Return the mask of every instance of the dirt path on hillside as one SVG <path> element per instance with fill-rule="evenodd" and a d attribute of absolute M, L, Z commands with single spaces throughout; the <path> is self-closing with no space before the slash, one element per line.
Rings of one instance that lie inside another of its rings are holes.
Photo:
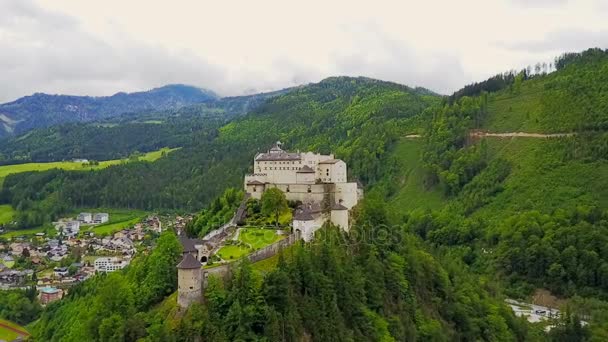
<path fill-rule="evenodd" d="M 502 138 L 517 137 L 540 138 L 568 137 L 575 135 L 575 133 L 557 133 L 549 134 L 535 133 L 517 132 L 495 133 L 488 132 L 476 130 L 473 130 L 468 134 L 472 137 L 497 137 Z"/>
<path fill-rule="evenodd" d="M 568 137 L 573 136 L 577 133 L 556 133 L 548 134 L 536 133 L 516 132 L 494 133 L 484 131 L 476 130 L 472 130 L 469 134 L 470 137 L 475 138 L 489 137 L 508 138 L 520 137 L 533 138 L 547 138 Z M 406 138 L 415 139 L 423 137 L 419 134 L 411 134 L 404 137 Z"/>
<path fill-rule="evenodd" d="M 17 334 L 25 337 L 30 335 L 27 331 L 16 328 L 8 325 L 4 323 L 0 322 L 0 327 L 13 332 Z"/>

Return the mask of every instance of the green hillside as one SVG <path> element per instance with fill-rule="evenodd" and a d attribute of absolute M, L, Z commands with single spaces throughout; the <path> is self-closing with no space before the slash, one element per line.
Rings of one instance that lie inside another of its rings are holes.
<path fill-rule="evenodd" d="M 558 132 L 569 132 L 581 130 L 608 130 L 608 100 L 605 95 L 608 82 L 608 62 L 605 52 L 596 49 L 592 49 L 579 54 L 566 55 L 557 61 L 558 71 L 545 76 L 537 77 L 524 81 L 516 81 L 508 88 L 488 95 L 487 113 L 482 122 L 481 128 L 496 132 L 512 132 L 516 131 L 549 133 Z"/>
<path fill-rule="evenodd" d="M 226 187 L 237 187 L 250 166 L 251 157 L 280 139 L 290 149 L 314 150 L 327 153 L 333 151 L 347 162 L 354 178 L 366 183 L 372 183 L 381 178 L 384 172 L 381 161 L 389 148 L 401 136 L 418 129 L 421 113 L 430 106 L 439 103 L 440 99 L 426 91 L 386 82 L 363 78 L 342 78 L 328 79 L 316 84 L 294 89 L 271 100 L 246 116 L 233 121 L 198 141 L 196 145 L 185 147 L 153 163 L 134 163 L 88 173 L 79 173 L 55 170 L 46 173 L 13 175 L 7 178 L 4 185 L 4 199 L 16 208 L 32 200 L 44 198 L 47 202 L 46 208 L 55 207 L 55 212 L 62 212 L 67 207 L 127 207 L 147 210 L 162 209 L 198 210 L 224 191 Z"/>
<path fill-rule="evenodd" d="M 334 152 L 349 164 L 350 177 L 365 184 L 366 197 L 353 214 L 353 233 L 348 236 L 329 226 L 313 244 L 293 247 L 289 260 L 280 259 L 261 276 L 244 263 L 226 284 L 211 280 L 204 305 L 194 305 L 180 317 L 153 309 L 175 290 L 175 273 L 166 271 L 172 262 L 158 253 L 136 260 L 128 270 L 83 284 L 83 288 L 42 315 L 32 331 L 41 340 L 107 340 L 111 339 L 188 340 L 202 335 L 211 340 L 306 340 L 557 341 L 562 331 L 581 331 L 601 342 L 608 332 L 608 139 L 605 102 L 608 55 L 602 51 L 594 50 L 558 58 L 556 71 L 546 75 L 513 74 L 467 88 L 443 99 L 424 91 L 370 79 L 341 77 L 294 89 L 269 101 L 250 113 L 223 126 L 198 145 L 181 149 L 154 163 L 134 163 L 87 173 L 55 171 L 6 177 L 3 198 L 17 207 L 33 202 L 59 203 L 66 209 L 78 205 L 198 210 L 211 202 L 205 221 L 224 218 L 237 201 L 219 198 L 227 187 L 239 187 L 253 155 L 279 139 L 290 149 Z M 573 313 L 584 316 L 589 324 L 585 329 L 566 319 L 558 322 L 557 333 L 543 334 L 543 326 L 517 319 L 503 302 L 505 296 L 528 300 L 536 289 L 545 289 L 568 302 Z M 498 132 L 575 132 L 575 136 L 556 138 L 507 138 L 470 136 L 471 129 Z M 158 248 L 177 258 L 179 251 L 174 236 L 167 232 Z M 418 132 L 422 137 L 405 137 Z"/>

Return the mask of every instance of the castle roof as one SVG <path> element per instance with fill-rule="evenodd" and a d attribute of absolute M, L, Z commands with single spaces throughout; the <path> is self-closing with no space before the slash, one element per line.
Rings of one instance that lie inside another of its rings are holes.
<path fill-rule="evenodd" d="M 188 253 L 189 254 L 185 254 L 183 259 L 182 260 L 177 266 L 178 269 L 199 269 L 203 266 L 202 265 L 199 261 L 190 254 Z"/>
<path fill-rule="evenodd" d="M 281 144 L 282 143 L 278 142 L 273 145 L 273 147 L 269 149 L 267 153 L 261 153 L 256 156 L 255 161 L 281 161 L 288 160 L 290 161 L 301 160 L 301 157 L 299 153 L 290 153 L 285 151 L 281 148 Z"/>
<path fill-rule="evenodd" d="M 292 161 L 301 160 L 300 154 L 296 153 L 289 153 L 282 150 L 278 150 L 274 151 L 272 150 L 267 153 L 261 153 L 256 157 L 256 161 Z"/>
<path fill-rule="evenodd" d="M 194 252 L 196 251 L 195 245 L 195 241 L 184 236 L 180 236 L 179 240 L 182 245 L 184 254 L 185 253 Z"/>
<path fill-rule="evenodd" d="M 319 164 L 333 164 L 343 161 L 339 159 L 327 159 L 329 160 L 320 161 Z"/>
<path fill-rule="evenodd" d="M 335 203 L 331 206 L 331 210 L 347 210 L 349 209 L 340 203 Z"/>
<path fill-rule="evenodd" d="M 316 173 L 313 169 L 306 165 L 305 164 L 302 168 L 295 172 L 298 173 Z"/>
<path fill-rule="evenodd" d="M 293 220 L 302 221 L 309 221 L 314 220 L 314 219 L 310 212 L 306 210 L 297 210 L 293 218 Z"/>

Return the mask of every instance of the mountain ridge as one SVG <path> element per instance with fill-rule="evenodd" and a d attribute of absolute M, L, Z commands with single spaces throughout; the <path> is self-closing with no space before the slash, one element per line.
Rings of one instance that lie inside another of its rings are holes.
<path fill-rule="evenodd" d="M 207 102 L 219 98 L 214 92 L 186 85 L 175 84 L 151 89 L 147 91 L 128 93 L 120 92 L 110 96 L 104 96 L 94 97 L 90 96 L 58 95 L 39 93 L 23 97 L 11 102 L 0 104 L 0 121 L 1 125 L 0 136 L 14 135 L 26 132 L 39 127 L 46 127 L 69 122 L 88 122 L 118 116 L 124 113 L 149 109 L 164 109 L 179 108 L 190 104 Z"/>

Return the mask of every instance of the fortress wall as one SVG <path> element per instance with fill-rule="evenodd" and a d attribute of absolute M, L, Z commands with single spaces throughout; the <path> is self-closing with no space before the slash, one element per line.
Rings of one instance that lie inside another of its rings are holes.
<path fill-rule="evenodd" d="M 294 244 L 294 243 L 298 241 L 298 237 L 294 234 L 290 234 L 288 237 L 257 251 L 250 254 L 246 257 L 253 263 L 267 259 L 277 254 L 282 249 Z M 219 266 L 202 270 L 202 283 L 203 289 L 207 287 L 208 283 L 208 279 L 211 275 L 225 280 L 231 276 L 232 272 L 232 268 L 236 263 L 230 263 Z"/>

